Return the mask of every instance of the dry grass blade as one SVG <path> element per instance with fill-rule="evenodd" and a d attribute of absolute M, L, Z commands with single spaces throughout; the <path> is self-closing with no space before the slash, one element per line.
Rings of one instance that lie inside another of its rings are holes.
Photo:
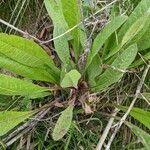
<path fill-rule="evenodd" d="M 137 87 L 137 88 L 134 98 L 127 111 L 125 114 L 116 125 L 116 126 L 115 130 L 110 139 L 108 142 L 107 147 L 106 145 L 106 150 L 109 150 L 112 142 L 120 128 L 125 121 L 127 117 L 132 109 L 137 99 L 140 94 L 140 92 L 144 83 L 145 79 L 150 68 L 150 63 L 145 69 L 142 77 L 138 86 Z M 100 139 L 97 145 L 97 146 L 96 150 L 101 150 L 105 140 L 109 132 L 109 131 L 111 128 L 114 120 L 114 116 L 116 116 L 118 111 L 119 111 L 119 109 L 115 109 L 113 115 L 112 115 L 113 117 L 111 118 L 110 119 Z"/>
<path fill-rule="evenodd" d="M 16 130 L 11 133 L 5 138 L 2 140 L 5 144 L 6 148 L 7 147 L 11 145 L 25 134 L 31 130 L 32 130 L 32 128 L 36 126 L 39 121 L 47 114 L 57 101 L 56 99 L 56 101 L 52 101 L 51 103 L 44 106 L 37 111 L 39 111 L 32 120 L 30 120 L 17 128 Z"/>
<path fill-rule="evenodd" d="M 150 62 L 145 69 L 143 73 L 142 77 L 139 84 L 138 84 L 134 98 L 129 107 L 127 111 L 124 115 L 116 125 L 116 127 L 114 131 L 114 132 L 110 138 L 110 141 L 109 139 L 108 143 L 106 147 L 106 150 L 109 150 L 112 142 L 114 139 L 117 133 L 121 127 L 123 123 L 124 123 L 130 112 L 134 106 L 135 103 L 140 94 L 142 88 L 146 77 L 150 68 Z"/>
<path fill-rule="evenodd" d="M 81 22 L 70 29 L 68 30 L 64 33 L 56 37 L 46 41 L 42 41 L 33 36 L 28 33 L 25 32 L 20 29 L 19 29 L 16 27 L 5 21 L 1 19 L 0 18 L 0 23 L 4 24 L 9 27 L 24 35 L 26 35 L 26 36 L 31 38 L 40 43 L 40 44 L 44 44 L 49 43 L 61 37 L 62 37 L 76 28 L 80 26 L 83 22 Z M 92 17 L 96 15 L 106 9 L 111 6 L 119 0 L 114 0 L 114 1 L 110 3 L 101 9 L 96 12 L 85 19 L 83 20 L 86 21 Z"/>
<path fill-rule="evenodd" d="M 147 32 L 150 27 L 149 21 L 149 17 L 150 0 L 140 0 L 136 2 L 132 0 L 42 0 L 3 0 L 0 3 L 0 11 L 2 7 L 2 15 L 0 12 L 0 29 L 1 33 L 0 52 L 0 109 L 1 113 L 0 120 L 0 149 L 20 150 L 25 149 L 47 149 L 63 149 L 67 150 L 76 149 L 114 150 L 127 149 L 139 149 L 146 145 L 150 146 L 148 137 L 143 143 L 142 130 L 149 136 L 149 108 L 150 104 L 149 97 L 150 82 L 149 78 L 150 68 L 149 38 L 150 34 Z M 136 127 L 140 129 L 135 132 L 127 125 L 128 123 Z M 2 76 L 9 76 L 6 78 L 14 78 L 13 82 L 6 83 L 7 79 Z M 31 83 L 27 87 L 20 81 Z M 130 36 L 132 31 L 135 36 L 132 40 Z M 38 92 L 33 85 L 40 88 Z M 25 112 L 31 115 L 27 118 Z M 139 19 L 141 24 L 136 23 Z M 6 132 L 5 128 L 10 130 Z M 11 117 L 10 113 L 14 114 Z"/>

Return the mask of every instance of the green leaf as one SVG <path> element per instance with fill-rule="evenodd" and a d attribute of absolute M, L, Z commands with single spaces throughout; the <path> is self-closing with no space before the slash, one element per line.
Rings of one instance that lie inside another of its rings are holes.
<path fill-rule="evenodd" d="M 150 24 L 148 28 L 148 29 L 144 35 L 142 37 L 137 43 L 138 45 L 138 49 L 140 50 L 144 50 L 150 48 Z"/>
<path fill-rule="evenodd" d="M 102 56 L 103 62 L 108 55 L 112 49 L 114 45 L 118 45 L 117 32 L 114 32 L 106 41 L 103 48 Z"/>
<path fill-rule="evenodd" d="M 16 61 L 28 66 L 35 67 L 43 67 L 44 63 L 46 66 L 46 64 L 50 66 L 54 63 L 53 62 L 52 60 L 41 47 L 32 41 L 15 35 L 9 35 L 1 33 L 0 36 L 0 52 L 10 58 L 16 60 Z"/>
<path fill-rule="evenodd" d="M 93 60 L 93 61 L 89 66 L 87 70 L 88 81 L 90 86 L 92 87 L 96 85 L 96 79 L 95 78 L 99 75 L 101 74 L 102 70 L 101 64 L 102 66 L 102 61 L 100 57 L 98 56 L 100 55 L 96 55 Z"/>
<path fill-rule="evenodd" d="M 129 26 L 129 28 L 123 37 L 121 45 L 127 44 L 126 43 L 134 38 L 135 38 L 136 34 L 137 36 L 137 38 L 140 39 L 147 29 L 150 23 L 150 8 L 144 15 L 135 21 L 136 22 L 132 24 L 130 28 Z M 134 39 L 134 42 L 137 42 L 138 40 L 135 41 Z"/>
<path fill-rule="evenodd" d="M 120 44 L 121 42 L 123 37 L 129 28 L 141 17 L 149 10 L 150 6 L 150 1 L 148 0 L 141 0 L 141 1 L 138 5 L 134 10 L 130 16 L 129 17 L 125 24 L 124 24 L 120 30 L 118 36 L 118 40 Z M 150 29 L 149 31 L 150 26 L 149 26 L 145 33 L 140 39 L 137 43 L 138 47 L 139 50 L 143 50 L 149 48 L 150 46 L 150 39 L 149 41 L 150 37 L 149 39 L 150 31 L 149 33 Z"/>
<path fill-rule="evenodd" d="M 51 76 L 56 79 L 54 80 L 59 80 L 58 75 L 59 77 L 60 72 L 53 62 L 53 61 L 43 49 L 38 45 L 34 42 L 30 40 L 14 35 L 9 35 L 2 33 L 0 35 L 0 53 L 13 60 L 26 66 L 31 67 L 44 69 L 48 67 L 51 71 Z"/>
<path fill-rule="evenodd" d="M 116 18 L 115 17 L 121 14 L 120 13 L 119 11 L 120 11 L 117 3 L 116 3 L 112 6 L 111 11 L 110 17 L 112 18 Z"/>
<path fill-rule="evenodd" d="M 72 122 L 73 112 L 73 106 L 69 106 L 68 108 L 63 111 L 56 124 L 52 134 L 53 139 L 56 141 L 62 138 L 68 131 L 70 127 Z"/>
<path fill-rule="evenodd" d="M 74 69 L 74 70 L 69 71 L 71 72 L 66 73 L 63 79 L 62 78 L 61 87 L 65 88 L 72 87 L 78 88 L 77 87 L 78 82 L 81 77 L 81 75 L 78 71 Z"/>
<path fill-rule="evenodd" d="M 132 131 L 140 140 L 144 146 L 145 146 L 146 150 L 149 150 L 150 146 L 150 135 L 138 127 L 130 123 L 125 123 Z"/>
<path fill-rule="evenodd" d="M 148 10 L 150 7 L 150 1 L 148 0 L 141 0 L 141 1 L 138 5 L 134 10 L 131 15 L 130 15 L 128 19 L 119 32 L 118 36 L 119 42 L 120 44 L 120 42 L 127 31 L 137 20 L 138 19 L 144 15 Z"/>
<path fill-rule="evenodd" d="M 51 18 L 53 22 L 54 28 L 53 34 L 53 38 L 57 38 L 56 37 L 61 35 L 68 31 L 69 28 L 67 22 L 66 23 L 65 19 L 63 15 L 63 12 L 62 7 L 61 0 L 44 0 L 45 5 L 49 15 Z M 68 41 L 70 38 L 70 34 L 65 34 L 65 35 L 54 40 L 54 43 L 55 49 L 59 57 L 65 66 L 65 67 L 69 65 L 70 61 L 70 54 L 69 50 Z"/>
<path fill-rule="evenodd" d="M 5 95 L 15 95 L 28 96 L 32 98 L 42 97 L 48 94 L 48 93 L 44 91 L 48 91 L 48 89 L 39 86 L 24 80 L 22 80 L 12 77 L 2 74 L 0 74 L 0 94 Z"/>
<path fill-rule="evenodd" d="M 143 60 L 144 59 L 138 58 L 140 59 L 136 59 L 130 67 L 131 68 L 133 68 L 141 65 L 145 63 Z M 145 60 L 150 60 L 150 51 L 148 49 L 148 52 L 142 56 Z"/>
<path fill-rule="evenodd" d="M 99 33 L 95 39 L 91 50 L 88 56 L 86 67 L 87 68 L 92 62 L 94 58 L 97 54 L 103 45 L 106 41 L 112 34 L 113 33 L 127 20 L 127 17 L 125 16 L 117 16 L 119 17 L 115 17 L 112 21 L 107 24 L 103 30 Z"/>
<path fill-rule="evenodd" d="M 144 146 L 143 148 L 135 149 L 138 150 L 147 150 Z"/>
<path fill-rule="evenodd" d="M 0 54 L 0 68 L 4 68 L 13 72 L 24 77 L 35 80 L 45 81 L 53 83 L 58 83 L 58 81 L 50 74 L 43 69 L 39 68 L 34 68 L 27 66 L 26 66 L 11 59 L 5 56 Z"/>
<path fill-rule="evenodd" d="M 130 45 L 136 42 L 138 42 L 147 30 L 150 24 L 150 8 L 143 16 L 136 20 L 126 32 L 123 37 L 122 40 L 119 45 L 118 45 L 112 49 L 106 58 L 107 59 L 119 51 L 123 46 L 129 44 L 127 45 L 131 44 Z"/>
<path fill-rule="evenodd" d="M 134 60 L 136 56 L 137 52 L 137 46 L 138 45 L 134 44 L 132 45 L 125 50 L 120 54 L 119 53 L 117 57 L 111 65 L 110 68 L 106 69 L 106 71 L 101 75 L 99 77 L 96 82 L 97 82 L 97 84 L 95 88 L 96 91 L 103 90 L 105 89 L 112 84 L 118 81 L 123 75 L 125 71 Z"/>
<path fill-rule="evenodd" d="M 134 107 L 135 108 L 132 108 L 131 112 L 130 110 L 130 115 L 143 124 L 148 128 L 150 129 L 150 112 L 146 111 L 145 111 L 142 109 Z M 118 105 L 120 106 L 115 106 L 117 107 L 123 111 L 126 112 L 128 109 L 129 108 L 124 106 Z"/>
<path fill-rule="evenodd" d="M 80 7 L 81 3 L 80 5 L 80 0 L 61 0 L 62 4 L 62 7 L 65 19 L 70 29 L 74 27 L 80 23 L 81 21 L 81 16 Z M 73 43 L 73 48 L 75 52 L 75 57 L 77 60 L 80 54 L 81 54 L 80 41 L 80 35 L 82 31 L 81 31 L 80 27 L 77 27 L 71 31 L 71 34 L 73 38 L 72 45 Z"/>
<path fill-rule="evenodd" d="M 0 114 L 0 136 L 3 136 L 4 135 L 15 127 L 19 124 L 27 119 L 35 113 L 36 112 L 30 111 L 25 112 L 9 111 L 1 111 Z"/>

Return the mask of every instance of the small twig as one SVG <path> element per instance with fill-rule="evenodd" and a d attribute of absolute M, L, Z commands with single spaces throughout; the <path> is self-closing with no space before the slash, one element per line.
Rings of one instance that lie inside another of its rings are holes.
<path fill-rule="evenodd" d="M 106 139 L 109 132 L 111 128 L 114 121 L 115 117 L 119 111 L 119 109 L 117 108 L 115 108 L 114 113 L 110 116 L 112 116 L 109 120 L 107 125 L 104 131 L 103 132 L 103 133 L 97 145 L 96 150 L 101 150 L 105 140 Z"/>
<path fill-rule="evenodd" d="M 14 18 L 14 16 L 16 13 L 17 8 L 18 8 L 21 1 L 22 0 L 18 0 L 12 13 L 10 18 L 9 23 L 11 23 L 13 18 Z M 6 33 L 8 29 L 8 25 L 5 30 Z"/>
<path fill-rule="evenodd" d="M 32 122 L 35 120 L 33 119 L 28 121 L 27 122 L 20 126 L 6 137 L 6 138 L 3 139 L 4 142 L 6 142 L 12 138 L 21 131 L 28 127 L 31 123 L 32 125 Z M 42 111 L 40 111 L 37 115 L 36 114 L 34 118 L 36 118 L 44 112 Z"/>
<path fill-rule="evenodd" d="M 110 3 L 104 7 L 93 14 L 86 18 L 84 20 L 77 24 L 73 27 L 68 30 L 62 34 L 52 39 L 45 41 L 42 42 L 42 44 L 45 44 L 55 40 L 65 35 L 73 30 L 81 25 L 82 25 L 82 23 L 88 20 L 99 13 L 106 9 L 118 1 L 119 0 L 114 0 L 114 1 Z"/>
<path fill-rule="evenodd" d="M 10 141 L 9 139 L 6 143 L 4 142 L 6 146 L 7 147 L 11 145 L 21 137 L 28 132 L 35 126 L 37 125 L 38 121 L 39 120 L 34 120 L 34 122 L 30 122 L 26 123 L 29 125 L 25 127 L 27 128 L 22 127 L 24 128 L 23 129 L 20 133 L 19 131 L 19 134 L 14 136 L 14 137 L 10 139 L 10 135 L 9 137 Z M 40 116 L 39 114 L 38 119 L 42 119 L 49 111 L 51 108 L 48 108 L 44 110 L 43 109 L 42 114 L 40 111 Z M 17 132 L 18 134 L 18 129 Z"/>
<path fill-rule="evenodd" d="M 124 73 L 135 73 L 135 71 L 125 70 L 117 68 L 114 66 L 106 64 L 104 64 L 101 66 L 105 69 L 106 68 L 110 68 L 119 72 Z"/>
<path fill-rule="evenodd" d="M 145 101 L 146 101 L 149 106 L 150 106 L 150 102 L 142 93 L 140 94 Z"/>
<path fill-rule="evenodd" d="M 145 61 L 145 60 L 143 56 L 138 52 L 138 54 L 143 62 L 147 65 L 149 64 Z"/>
<path fill-rule="evenodd" d="M 137 87 L 137 88 L 134 98 L 129 107 L 127 111 L 117 124 L 114 132 L 110 138 L 107 145 L 106 146 L 105 150 L 109 150 L 112 142 L 113 142 L 114 139 L 117 133 L 122 125 L 125 121 L 129 114 L 132 109 L 133 108 L 136 101 L 139 96 L 140 93 L 146 77 L 148 72 L 150 68 L 150 62 L 145 69 L 143 73 L 142 77 L 138 86 Z"/>
<path fill-rule="evenodd" d="M 20 25 L 26 11 L 26 10 L 29 4 L 30 0 L 27 0 L 26 5 L 24 6 L 24 8 L 21 14 L 20 19 L 18 20 L 18 23 L 17 26 L 19 26 Z M 16 34 L 17 31 L 15 31 L 13 34 Z M 12 34 L 12 33 L 11 34 Z"/>
<path fill-rule="evenodd" d="M 33 36 L 28 33 L 23 31 L 20 29 L 19 29 L 16 27 L 5 21 L 1 19 L 0 18 L 0 23 L 1 23 L 13 29 L 22 34 L 31 38 L 40 43 L 42 43 L 42 41 Z"/>
<path fill-rule="evenodd" d="M 53 41 L 59 38 L 64 36 L 73 30 L 81 25 L 82 25 L 83 21 L 82 21 L 74 26 L 74 27 L 71 28 L 62 34 L 58 36 L 46 41 L 42 41 L 33 36 L 28 33 L 25 32 L 20 29 L 19 29 L 16 27 L 5 21 L 1 19 L 0 18 L 0 23 L 1 23 L 15 30 L 20 33 L 29 37 L 33 39 L 41 44 L 45 44 Z M 114 1 L 110 3 L 104 7 L 93 14 L 93 15 L 91 15 L 85 19 L 83 20 L 86 21 L 92 17 L 93 17 L 94 14 L 95 16 L 96 15 L 109 7 L 118 1 L 119 0 L 114 0 Z"/>
<path fill-rule="evenodd" d="M 80 69 L 83 69 L 85 66 L 86 61 L 89 50 L 90 51 L 92 43 L 92 36 L 95 30 L 96 26 L 98 22 L 94 22 L 96 23 L 93 25 L 93 28 L 90 35 L 89 36 L 86 40 L 85 44 L 84 45 L 84 50 L 85 48 L 84 52 L 80 57 L 78 61 L 78 65 Z"/>
<path fill-rule="evenodd" d="M 12 144 L 24 134 L 27 133 L 30 128 L 33 128 L 33 126 L 37 126 L 36 125 L 49 111 L 54 105 L 58 99 L 55 99 L 57 100 L 51 102 L 51 103 L 45 105 L 37 110 L 38 112 L 34 117 L 33 119 L 28 121 L 21 126 L 20 126 L 6 137 L 6 138 L 3 139 L 3 142 L 7 144 L 5 145 L 8 146 Z M 18 134 L 19 132 L 19 136 Z"/>
<path fill-rule="evenodd" d="M 96 150 L 98 150 L 102 149 L 102 147 L 106 139 L 108 134 L 109 134 L 109 132 L 112 127 L 112 126 L 117 114 L 120 110 L 117 108 L 116 108 L 112 111 L 114 112 L 110 115 L 107 116 L 111 116 L 106 126 L 105 130 L 104 130 L 102 135 L 97 145 Z M 122 103 L 123 99 L 122 97 L 121 101 L 118 95 L 117 96 L 117 103 L 120 104 Z"/>
<path fill-rule="evenodd" d="M 13 24 L 14 26 L 18 20 L 19 16 L 20 16 L 21 12 L 23 9 L 26 2 L 26 0 L 23 0 L 18 12 L 17 13 L 17 14 L 14 19 Z M 9 34 L 11 33 L 12 29 L 10 29 Z"/>

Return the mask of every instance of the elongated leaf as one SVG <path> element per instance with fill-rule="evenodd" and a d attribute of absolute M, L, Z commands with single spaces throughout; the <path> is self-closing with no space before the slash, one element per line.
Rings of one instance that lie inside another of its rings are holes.
<path fill-rule="evenodd" d="M 139 150 L 148 150 L 144 147 L 142 148 L 136 149 Z"/>
<path fill-rule="evenodd" d="M 139 66 L 143 64 L 144 64 L 146 63 L 142 60 L 144 59 L 138 58 L 140 59 L 135 60 L 135 62 L 133 62 L 133 64 L 129 67 L 131 68 Z M 150 60 L 150 51 L 148 49 L 148 52 L 142 56 L 145 60 Z"/>
<path fill-rule="evenodd" d="M 91 50 L 88 56 L 86 67 L 86 68 L 92 63 L 93 59 L 99 51 L 100 49 L 108 38 L 110 37 L 112 33 L 116 31 L 127 19 L 127 17 L 125 16 L 119 16 L 117 17 L 107 24 L 105 28 L 99 33 L 95 39 Z"/>
<path fill-rule="evenodd" d="M 135 107 L 130 111 L 130 115 L 140 122 L 144 124 L 146 127 L 150 129 L 150 112 L 146 111 L 142 110 L 144 109 L 136 108 Z M 118 108 L 125 112 L 128 110 L 128 107 L 122 106 L 117 106 Z"/>
<path fill-rule="evenodd" d="M 58 83 L 57 82 L 53 76 L 52 76 L 47 72 L 43 69 L 35 68 L 34 68 L 27 66 L 24 65 L 15 61 L 14 61 L 11 59 L 3 55 L 0 55 L 0 68 L 4 68 L 11 71 L 16 73 L 17 74 L 22 76 L 28 78 L 35 80 L 45 81 L 54 83 Z"/>
<path fill-rule="evenodd" d="M 122 27 L 119 32 L 118 37 L 118 43 L 122 43 L 121 42 L 124 36 L 131 26 L 135 24 L 135 23 L 140 17 L 141 19 L 143 15 L 144 16 L 145 13 L 149 10 L 150 6 L 150 1 L 148 0 L 141 0 L 141 1 L 131 14 L 126 22 Z M 149 44 L 147 41 L 150 39 L 148 38 L 143 37 L 145 36 L 143 35 L 142 39 L 140 39 L 138 43 L 139 43 L 138 46 L 139 50 L 143 49 L 147 47 L 146 45 L 150 45 Z M 113 52 L 110 53 L 109 56 L 104 57 L 107 59 L 111 56 L 117 52 L 121 49 L 122 45 L 120 44 L 117 46 L 115 42 L 112 49 Z M 146 43 L 144 44 L 143 42 L 141 43 L 140 41 L 143 41 Z M 145 27 L 144 29 L 143 27 L 144 31 L 146 30 Z M 144 33 L 143 31 L 143 30 L 140 31 Z M 145 33 L 147 36 L 147 37 L 149 36 Z M 150 29 L 147 29 L 148 30 L 146 32 L 148 31 Z M 143 47 L 140 46 L 143 45 Z M 149 28 L 150 27 L 146 27 L 148 28 Z M 140 24 L 139 25 L 140 27 Z"/>
<path fill-rule="evenodd" d="M 146 32 L 138 42 L 137 45 L 138 43 L 138 49 L 140 50 L 144 50 L 150 48 L 150 26 L 149 24 L 148 30 Z"/>
<path fill-rule="evenodd" d="M 66 23 L 65 19 L 63 15 L 63 12 L 61 2 L 61 0 L 44 0 L 45 5 L 49 15 L 51 18 L 53 22 L 54 27 L 53 36 L 54 38 L 63 34 L 69 29 L 67 22 Z M 70 55 L 69 50 L 68 41 L 70 37 L 70 36 L 67 35 L 69 34 L 66 34 L 62 37 L 60 37 L 54 40 L 54 43 L 55 49 L 59 57 L 65 66 L 68 66 L 70 62 Z"/>
<path fill-rule="evenodd" d="M 70 29 L 78 25 L 81 21 L 81 16 L 80 7 L 81 3 L 80 5 L 80 0 L 61 0 L 62 4 L 62 7 L 65 19 L 68 24 L 68 25 Z M 78 27 L 75 28 L 75 29 L 71 31 L 71 34 L 73 38 L 73 42 L 72 42 L 75 53 L 75 56 L 77 60 L 78 58 L 81 53 L 80 43 L 80 39 L 81 29 Z"/>
<path fill-rule="evenodd" d="M 130 16 L 129 17 L 127 21 L 123 26 L 119 32 L 118 38 L 119 42 L 121 41 L 127 30 L 131 27 L 134 22 L 145 14 L 145 12 L 147 12 L 150 7 L 150 1 L 148 0 L 141 0 L 141 1 L 138 5 L 134 10 Z"/>
<path fill-rule="evenodd" d="M 110 52 L 106 58 L 107 59 L 119 51 L 124 45 L 128 44 L 132 44 L 139 41 L 146 31 L 147 31 L 150 24 L 150 8 L 143 16 L 136 20 L 126 32 L 122 39 L 121 43 L 110 51 Z"/>
<path fill-rule="evenodd" d="M 120 12 L 118 11 L 120 11 L 117 3 L 116 3 L 112 6 L 111 11 L 110 17 L 113 18 L 118 17 L 116 16 L 120 15 Z"/>
<path fill-rule="evenodd" d="M 118 81 L 123 75 L 125 71 L 131 63 L 132 63 L 136 56 L 137 52 L 137 46 L 138 45 L 134 44 L 132 45 L 125 50 L 120 54 L 118 54 L 118 56 L 111 65 L 111 67 L 107 69 L 106 70 L 102 75 L 98 78 L 96 88 L 95 86 L 95 90 L 100 91 L 98 90 L 103 90 L 112 84 Z"/>
<path fill-rule="evenodd" d="M 42 94 L 44 97 L 45 93 L 47 96 L 47 93 L 44 92 L 48 90 L 47 89 L 34 84 L 24 80 L 25 81 L 12 77 L 10 77 L 6 75 L 0 74 L 0 94 L 5 95 L 15 95 L 30 96 L 31 98 L 38 97 L 42 97 Z"/>
<path fill-rule="evenodd" d="M 122 45 L 126 44 L 127 43 L 131 43 L 138 42 L 145 33 L 149 28 L 150 22 L 150 9 L 147 10 L 149 11 L 146 11 L 144 15 L 138 19 L 133 24 L 127 31 L 123 37 L 122 41 Z"/>
<path fill-rule="evenodd" d="M 56 141 L 62 138 L 68 131 L 71 125 L 73 114 L 73 106 L 69 106 L 68 108 L 63 111 L 56 124 L 52 135 L 53 139 Z"/>
<path fill-rule="evenodd" d="M 0 35 L 0 53 L 3 54 L 11 59 L 12 59 L 24 65 L 31 67 L 35 67 L 44 69 L 48 66 L 50 68 L 51 72 L 51 76 L 57 80 L 60 72 L 58 68 L 56 67 L 55 66 L 52 59 L 50 58 L 42 48 L 32 41 L 15 35 L 9 35 L 2 33 Z"/>
<path fill-rule="evenodd" d="M 138 127 L 130 123 L 125 123 L 133 132 L 141 141 L 144 146 L 145 146 L 146 150 L 149 150 L 150 146 L 150 135 Z"/>
<path fill-rule="evenodd" d="M 62 78 L 61 86 L 64 88 L 71 87 L 73 87 L 77 88 L 77 86 L 78 82 L 81 77 L 81 74 L 76 70 L 72 70 L 66 74 L 65 75 L 63 79 Z"/>
<path fill-rule="evenodd" d="M 129 28 L 123 37 L 122 41 L 122 45 L 123 45 L 129 41 L 132 40 L 134 42 L 138 42 L 139 38 L 140 40 L 141 38 L 147 30 L 150 24 L 150 9 L 148 9 L 144 14 L 143 16 L 142 16 L 134 22 L 132 26 L 130 27 Z"/>
<path fill-rule="evenodd" d="M 19 124 L 27 119 L 35 113 L 35 112 L 30 111 L 26 112 L 9 111 L 8 111 L 1 111 L 0 114 L 0 136 L 3 136 L 4 135 L 15 127 Z"/>
<path fill-rule="evenodd" d="M 142 148 L 136 149 L 139 150 L 148 150 L 144 147 Z"/>
<path fill-rule="evenodd" d="M 9 35 L 1 33 L 0 36 L 0 52 L 4 54 L 10 58 L 11 58 L 23 64 L 35 67 L 38 67 L 43 65 L 46 64 L 51 66 L 53 63 L 52 59 L 50 59 L 50 58 L 42 48 L 32 41 L 15 35 Z"/>
<path fill-rule="evenodd" d="M 102 66 L 101 68 L 102 62 L 101 58 L 97 55 L 96 55 L 93 60 L 93 61 L 89 66 L 87 70 L 88 81 L 90 86 L 92 87 L 96 85 L 96 79 L 95 78 L 99 75 L 100 75 L 102 71 Z"/>

